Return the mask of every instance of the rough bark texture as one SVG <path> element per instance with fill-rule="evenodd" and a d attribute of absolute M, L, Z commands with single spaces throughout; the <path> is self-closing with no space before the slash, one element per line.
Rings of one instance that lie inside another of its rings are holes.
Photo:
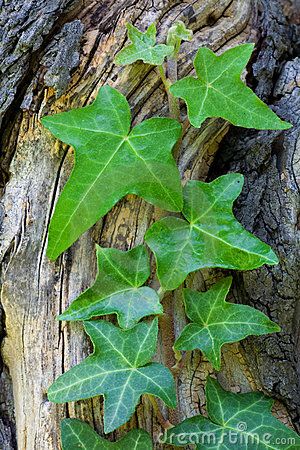
<path fill-rule="evenodd" d="M 245 189 L 236 207 L 237 216 L 248 229 L 276 248 L 281 260 L 280 266 L 235 275 L 235 284 L 232 294 L 237 302 L 248 303 L 265 312 L 283 327 L 282 333 L 261 338 L 253 338 L 224 348 L 222 370 L 217 376 L 224 386 L 234 391 L 263 390 L 278 400 L 275 413 L 290 426 L 300 429 L 299 364 L 299 202 L 300 157 L 299 138 L 299 99 L 300 71 L 298 14 L 300 1 L 260 0 L 209 0 L 205 1 L 147 0 L 82 1 L 70 0 L 0 0 L 1 65 L 0 69 L 1 153 L 1 282 L 0 336 L 3 340 L 0 367 L 0 449 L 52 450 L 60 449 L 59 422 L 64 416 L 82 418 L 102 433 L 102 403 L 98 398 L 66 405 L 53 405 L 47 399 L 47 388 L 57 376 L 82 360 L 90 351 L 90 344 L 84 335 L 80 324 L 61 324 L 54 319 L 80 292 L 91 284 L 95 275 L 94 243 L 126 249 L 142 242 L 145 229 L 163 213 L 135 196 L 127 196 L 107 216 L 54 263 L 46 259 L 47 228 L 57 197 L 72 167 L 73 151 L 54 140 L 38 121 L 42 115 L 85 105 L 94 98 L 99 87 L 108 82 L 126 94 L 132 108 L 135 123 L 155 114 L 167 115 L 165 91 L 155 69 L 138 63 L 125 69 L 114 67 L 113 57 L 126 43 L 125 24 L 128 20 L 143 29 L 153 21 L 158 22 L 159 38 L 163 39 L 167 28 L 176 19 L 182 19 L 194 32 L 193 42 L 184 44 L 179 63 L 179 77 L 192 71 L 191 61 L 198 46 L 207 45 L 217 52 L 247 40 L 256 42 L 257 48 L 247 74 L 248 83 L 283 118 L 296 125 L 287 132 L 260 132 L 233 128 L 221 120 L 208 120 L 200 130 L 189 128 L 184 137 L 178 166 L 184 179 L 210 179 L 229 171 L 241 171 L 246 177 Z M 169 420 L 174 423 L 205 409 L 204 386 L 206 375 L 213 372 L 210 365 L 197 351 L 187 355 L 185 367 L 177 375 L 178 410 L 169 412 Z M 164 299 L 165 314 L 160 321 L 160 337 L 157 358 L 170 367 L 175 363 L 171 344 L 186 322 L 179 292 Z M 161 429 L 148 400 L 143 398 L 132 420 L 108 438 L 117 438 L 127 429 L 138 426 L 147 429 L 156 441 Z M 190 277 L 187 283 L 200 289 L 208 286 L 222 274 L 217 271 L 204 271 Z M 162 449 L 162 445 L 155 443 L 155 449 Z"/>

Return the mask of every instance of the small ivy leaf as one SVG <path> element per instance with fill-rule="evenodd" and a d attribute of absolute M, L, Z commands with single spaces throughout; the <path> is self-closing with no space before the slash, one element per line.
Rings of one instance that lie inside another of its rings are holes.
<path fill-rule="evenodd" d="M 300 437 L 271 414 L 273 400 L 257 392 L 236 394 L 224 391 L 217 381 L 209 377 L 206 386 L 206 392 L 208 419 L 200 415 L 185 420 L 180 424 L 167 431 L 166 442 L 175 446 L 185 446 L 189 444 L 196 444 L 197 449 L 225 450 L 233 448 L 240 450 L 270 450 L 295 449 L 300 447 Z"/>
<path fill-rule="evenodd" d="M 153 65 L 162 65 L 163 62 L 166 56 L 172 54 L 174 47 L 170 45 L 160 44 L 156 44 L 156 36 L 157 32 L 155 23 L 152 23 L 144 33 L 140 31 L 130 23 L 126 25 L 128 32 L 128 36 L 131 42 L 132 43 L 120 51 L 115 58 L 115 63 L 118 65 L 126 65 L 131 64 L 141 59 L 145 63 Z"/>
<path fill-rule="evenodd" d="M 126 252 L 115 249 L 97 247 L 98 275 L 94 285 L 88 289 L 76 299 L 64 313 L 59 316 L 59 320 L 85 320 L 92 317 L 115 313 L 117 314 L 119 325 L 123 328 L 131 328 L 142 318 L 146 316 L 163 313 L 163 309 L 156 291 L 146 286 L 141 287 L 150 275 L 150 268 L 149 257 L 144 246 L 140 245 Z"/>
<path fill-rule="evenodd" d="M 111 209 L 126 194 L 136 194 L 153 204 L 166 210 L 180 211 L 182 207 L 182 191 L 179 173 L 170 151 L 181 135 L 181 126 L 176 120 L 165 118 L 154 118 L 146 120 L 136 126 L 130 131 L 130 110 L 126 98 L 118 91 L 107 85 L 99 89 L 99 93 L 93 105 L 42 118 L 42 123 L 58 138 L 76 149 L 75 167 L 57 203 L 49 228 L 48 257 L 53 260 L 77 240 L 79 236 L 93 225 Z"/>
<path fill-rule="evenodd" d="M 226 343 L 231 343 L 239 341 L 250 335 L 260 335 L 280 331 L 280 327 L 269 319 L 265 314 L 249 306 L 233 304 L 226 302 L 225 299 L 229 291 L 232 281 L 232 277 L 227 277 L 217 283 L 210 289 L 206 292 L 197 292 L 190 289 L 184 289 L 184 299 L 186 314 L 193 323 L 187 325 L 175 343 L 174 348 L 177 350 L 190 350 L 199 349 L 204 353 L 215 369 L 220 370 L 221 352 L 221 347 Z"/>
<path fill-rule="evenodd" d="M 148 245 L 155 255 L 157 266 L 157 275 L 164 290 L 175 290 L 185 279 L 189 273 L 204 268 L 212 268 L 216 267 L 240 270 L 248 270 L 257 268 L 265 264 L 273 265 L 278 263 L 278 258 L 269 246 L 244 229 L 240 223 L 236 220 L 232 212 L 233 203 L 240 193 L 243 185 L 243 175 L 231 173 L 220 177 L 210 183 L 198 181 L 189 181 L 184 188 L 184 203 L 183 214 L 188 221 L 173 217 L 167 217 L 153 224 L 147 232 L 145 238 Z"/>
<path fill-rule="evenodd" d="M 62 450 L 76 450 L 80 449 L 85 450 L 130 450 L 134 449 L 139 450 L 153 450 L 153 445 L 150 437 L 147 432 L 141 429 L 135 429 L 129 432 L 122 438 L 118 441 L 114 443 L 100 437 L 88 424 L 77 419 L 64 419 L 61 423 L 61 430 Z"/>
<path fill-rule="evenodd" d="M 167 44 L 173 46 L 175 54 L 179 51 L 179 46 L 180 48 L 181 41 L 191 41 L 191 40 L 193 36 L 193 31 L 187 28 L 186 27 L 184 23 L 180 20 L 177 20 L 171 27 L 168 32 L 167 40 Z"/>
<path fill-rule="evenodd" d="M 226 51 L 219 56 L 208 48 L 199 48 L 194 62 L 197 78 L 189 76 L 178 81 L 170 87 L 170 91 L 175 96 L 184 99 L 187 105 L 188 115 L 191 124 L 196 127 L 200 127 L 204 120 L 211 117 L 220 117 L 237 126 L 260 129 L 287 129 L 291 127 L 290 123 L 283 121 L 244 84 L 240 78 L 243 70 L 246 66 L 251 56 L 254 46 L 253 44 L 242 44 Z"/>
<path fill-rule="evenodd" d="M 61 376 L 51 385 L 47 394 L 50 401 L 57 403 L 69 402 L 103 395 L 105 403 L 104 412 L 104 432 L 109 433 L 128 421 L 133 413 L 141 395 L 145 393 L 159 397 L 171 408 L 176 407 L 176 397 L 174 381 L 171 372 L 161 364 L 149 362 L 156 350 L 158 327 L 158 322 L 155 318 L 151 323 L 140 323 L 130 330 L 125 331 L 115 327 L 112 323 L 104 321 L 92 321 L 84 323 L 85 329 L 92 341 L 94 346 L 93 354 Z"/>

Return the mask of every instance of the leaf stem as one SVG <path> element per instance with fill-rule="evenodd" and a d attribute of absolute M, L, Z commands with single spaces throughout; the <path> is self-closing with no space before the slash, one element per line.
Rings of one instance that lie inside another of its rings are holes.
<path fill-rule="evenodd" d="M 171 370 L 175 377 L 176 376 L 179 375 L 178 374 L 185 365 L 188 353 L 190 353 L 186 351 L 183 356 L 179 351 L 173 349 L 176 361 L 176 363 L 171 369 Z M 180 357 L 179 355 L 180 353 Z"/>
<path fill-rule="evenodd" d="M 159 65 L 158 68 L 159 74 L 164 85 L 165 89 L 168 94 L 169 91 L 170 83 L 166 76 L 165 71 L 163 65 Z"/>
<path fill-rule="evenodd" d="M 146 398 L 147 397 L 150 402 L 156 416 L 161 426 L 165 429 L 169 429 L 173 427 L 174 425 L 170 423 L 170 421 L 165 419 L 160 409 L 156 399 L 151 395 L 149 394 L 145 394 Z"/>
<path fill-rule="evenodd" d="M 157 292 L 157 293 L 159 297 L 160 301 L 162 301 L 162 299 L 163 299 L 166 292 L 162 287 L 160 287 Z"/>
<path fill-rule="evenodd" d="M 172 95 L 170 91 L 170 87 L 172 83 L 168 77 L 167 79 L 163 65 L 159 65 L 158 68 L 159 74 L 163 83 L 168 97 L 168 101 L 170 114 L 171 117 L 178 120 L 180 123 L 180 113 L 179 100 Z M 177 73 L 177 61 L 174 59 L 171 60 L 176 64 L 175 70 Z"/>
<path fill-rule="evenodd" d="M 185 134 L 185 133 L 190 126 L 190 122 L 187 116 L 186 119 L 183 121 L 182 126 L 183 130 L 183 134 Z"/>

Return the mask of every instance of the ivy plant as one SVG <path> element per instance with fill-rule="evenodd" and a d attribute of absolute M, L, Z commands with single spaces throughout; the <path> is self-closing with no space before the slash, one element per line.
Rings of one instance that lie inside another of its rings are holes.
<path fill-rule="evenodd" d="M 92 340 L 94 348 L 94 353 L 81 363 L 59 377 L 52 385 L 48 391 L 49 400 L 56 403 L 68 402 L 103 395 L 105 399 L 104 420 L 104 427 L 105 433 L 111 432 L 129 420 L 133 413 L 141 395 L 145 393 L 159 397 L 171 408 L 176 407 L 176 398 L 174 382 L 170 371 L 162 365 L 150 361 L 156 349 L 158 326 L 157 318 L 149 323 L 144 322 L 140 323 L 130 330 L 126 331 L 119 329 L 109 322 L 99 320 L 95 321 L 85 322 L 85 330 Z"/>
<path fill-rule="evenodd" d="M 153 450 L 152 441 L 148 433 L 140 429 L 133 430 L 126 434 L 125 436 L 115 443 L 113 443 L 99 436 L 88 424 L 77 419 L 64 419 L 61 423 L 61 432 L 62 450 L 79 450 L 77 449 L 87 450 Z"/>
<path fill-rule="evenodd" d="M 221 347 L 226 343 L 237 342 L 250 335 L 260 335 L 280 331 L 280 327 L 261 312 L 253 308 L 246 305 L 236 305 L 225 301 L 232 282 L 232 277 L 226 277 L 214 285 L 207 292 L 197 292 L 190 289 L 184 289 L 183 294 L 186 313 L 188 317 L 192 322 L 185 327 L 175 343 L 174 348 L 177 350 L 188 350 L 201 349 L 216 370 L 220 370 L 221 354 Z"/>
<path fill-rule="evenodd" d="M 185 446 L 189 444 L 196 444 L 197 449 L 225 450 L 229 449 L 244 450 L 295 449 L 300 447 L 300 437 L 293 431 L 285 426 L 270 413 L 274 401 L 258 392 L 253 392 L 242 394 L 236 394 L 225 391 L 216 380 L 208 377 L 206 387 L 206 395 L 208 418 L 201 415 L 187 419 L 167 432 L 165 442 L 177 446 Z"/>
<path fill-rule="evenodd" d="M 199 181 L 189 181 L 184 188 L 184 199 L 183 214 L 186 220 L 172 216 L 166 217 L 152 225 L 145 237 L 147 243 L 155 255 L 157 264 L 157 274 L 163 289 L 168 290 L 176 289 L 185 279 L 189 273 L 203 268 L 216 267 L 229 269 L 248 270 L 257 268 L 265 264 L 273 265 L 278 263 L 278 258 L 269 246 L 244 229 L 240 223 L 236 220 L 232 212 L 233 203 L 240 193 L 243 185 L 243 176 L 239 174 L 229 174 L 220 177 L 210 183 L 206 183 Z"/>
<path fill-rule="evenodd" d="M 152 23 L 144 33 L 140 31 L 130 23 L 126 25 L 128 32 L 128 36 L 131 42 L 131 43 L 119 52 L 115 59 L 115 63 L 119 65 L 126 65 L 131 64 L 139 60 L 151 65 L 160 65 L 164 62 L 165 57 L 172 54 L 174 50 L 174 45 L 156 44 L 156 36 L 157 32 L 155 23 Z"/>
<path fill-rule="evenodd" d="M 206 118 L 220 117 L 236 125 L 250 128 L 286 130 L 292 125 L 282 120 L 247 87 L 240 77 L 253 52 L 253 44 L 243 44 L 217 55 L 207 48 L 199 48 L 194 63 L 196 74 L 171 83 L 164 66 L 165 59 L 172 62 L 174 69 L 182 40 L 190 41 L 193 33 L 179 20 L 169 30 L 166 44 L 157 44 L 155 23 L 143 32 L 128 23 L 129 45 L 118 54 L 115 62 L 121 66 L 140 61 L 157 66 L 167 93 L 171 118 L 150 118 L 130 129 L 131 116 L 129 105 L 124 95 L 108 85 L 101 87 L 95 101 L 89 106 L 42 118 L 42 122 L 57 138 L 74 147 L 76 155 L 74 168 L 58 201 L 49 228 L 48 257 L 54 260 L 127 194 L 135 194 L 163 210 L 164 218 L 154 223 L 146 232 L 145 241 L 155 257 L 159 290 L 145 285 L 150 275 L 149 255 L 145 246 L 141 245 L 127 251 L 97 247 L 98 273 L 94 284 L 77 298 L 58 319 L 67 321 L 84 320 L 84 327 L 93 344 L 94 352 L 82 362 L 59 377 L 48 390 L 49 400 L 58 403 L 80 400 L 100 395 L 104 397 L 104 432 L 111 432 L 129 420 L 141 396 L 147 394 L 157 416 L 163 424 L 163 416 L 154 397 L 159 397 L 170 409 L 176 406 L 175 384 L 170 369 L 151 360 L 156 350 L 158 331 L 158 318 L 153 316 L 164 313 L 160 302 L 166 291 L 177 289 L 190 273 L 205 268 L 248 270 L 278 263 L 278 258 L 270 246 L 246 230 L 235 218 L 231 207 L 243 188 L 243 175 L 233 173 L 222 176 L 209 183 L 193 180 L 182 186 L 175 160 L 181 141 L 182 128 L 179 98 L 183 98 L 187 106 L 187 117 L 184 122 L 199 128 Z M 184 329 L 174 344 L 175 351 L 201 349 L 216 370 L 220 369 L 222 344 L 236 342 L 250 335 L 278 332 L 280 328 L 261 312 L 248 306 L 231 304 L 225 300 L 233 280 L 227 276 L 206 292 L 183 290 L 186 313 L 191 321 Z M 191 432 L 202 439 L 206 432 L 214 433 L 217 443 L 201 442 L 201 448 L 228 449 L 227 435 L 231 429 L 241 438 L 259 433 L 259 442 L 253 446 L 240 442 L 238 449 L 266 448 L 281 449 L 279 444 L 266 445 L 260 436 L 269 432 L 274 440 L 278 436 L 293 437 L 299 443 L 299 438 L 270 414 L 272 401 L 258 393 L 232 394 L 225 391 L 212 379 L 208 379 L 206 391 L 209 418 L 198 416 L 187 420 L 168 431 L 167 442 L 176 445 L 186 445 Z M 143 430 L 133 430 L 115 444 L 102 439 L 88 425 L 77 420 L 62 421 L 62 441 L 64 450 L 83 449 L 135 448 L 140 450 L 153 448 L 150 438 Z M 116 313 L 119 327 L 95 317 Z M 238 425 L 242 423 L 247 425 L 243 430 Z"/>
<path fill-rule="evenodd" d="M 55 136 L 76 149 L 75 167 L 58 201 L 49 228 L 48 255 L 50 259 L 55 259 L 76 240 L 85 231 L 108 212 L 121 198 L 130 193 L 139 195 L 151 203 L 170 211 L 180 211 L 182 207 L 182 196 L 179 173 L 171 154 L 172 148 L 181 135 L 181 126 L 177 121 L 167 118 L 152 118 L 137 125 L 130 131 L 131 114 L 127 100 L 121 93 L 109 86 L 101 87 L 96 100 L 89 106 L 42 118 L 42 122 Z"/>
<path fill-rule="evenodd" d="M 181 40 L 182 41 L 191 41 L 192 39 L 193 34 L 192 30 L 188 29 L 182 21 L 178 20 L 171 26 L 168 32 L 167 39 L 167 43 L 173 47 L 173 56 L 177 55 L 180 49 Z"/>
<path fill-rule="evenodd" d="M 97 316 L 114 313 L 117 314 L 120 327 L 125 328 L 131 328 L 143 317 L 156 314 L 162 314 L 163 310 L 157 292 L 147 286 L 141 287 L 150 276 L 150 267 L 149 256 L 144 246 L 140 245 L 126 252 L 115 249 L 102 248 L 97 245 L 98 275 L 94 285 L 78 297 L 64 313 L 59 316 L 59 320 L 85 320 Z"/>
<path fill-rule="evenodd" d="M 235 125 L 248 128 L 265 129 L 287 129 L 292 126 L 281 119 L 257 97 L 251 89 L 244 84 L 240 77 L 253 52 L 254 44 L 242 44 L 226 51 L 219 56 L 208 48 L 200 48 L 197 53 L 194 64 L 197 77 L 189 76 L 178 81 L 171 86 L 170 90 L 173 95 L 184 99 L 187 105 L 189 120 L 193 126 L 200 127 L 205 119 L 211 117 L 221 117 Z"/>

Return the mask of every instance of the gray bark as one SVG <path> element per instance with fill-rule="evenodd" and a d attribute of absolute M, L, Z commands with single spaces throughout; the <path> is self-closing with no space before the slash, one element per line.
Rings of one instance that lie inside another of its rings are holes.
<path fill-rule="evenodd" d="M 178 163 L 183 179 L 210 179 L 229 171 L 240 171 L 246 178 L 245 188 L 236 206 L 236 214 L 245 227 L 277 249 L 282 263 L 277 267 L 236 274 L 232 295 L 236 302 L 248 303 L 263 311 L 282 326 L 283 333 L 261 338 L 252 338 L 224 348 L 222 370 L 217 375 L 223 386 L 234 391 L 262 390 L 278 400 L 274 413 L 287 424 L 299 430 L 299 307 L 298 303 L 299 279 L 299 110 L 299 58 L 297 1 L 243 0 L 173 1 L 81 1 L 45 0 L 41 1 L 0 1 L 1 47 L 0 89 L 1 137 L 1 284 L 0 336 L 3 340 L 0 370 L 0 449 L 55 450 L 60 448 L 59 423 L 64 416 L 84 419 L 102 434 L 102 402 L 99 398 L 63 405 L 53 405 L 47 399 L 47 389 L 57 376 L 82 360 L 91 350 L 80 324 L 59 323 L 54 319 L 80 292 L 91 284 L 95 276 L 94 243 L 126 249 L 142 242 L 145 229 L 162 214 L 156 208 L 133 196 L 128 196 L 55 262 L 46 259 L 47 229 L 56 200 L 73 164 L 73 150 L 56 141 L 38 122 L 42 115 L 85 105 L 94 98 L 99 87 L 107 82 L 121 90 L 131 103 L 135 123 L 154 114 L 167 114 L 165 92 L 155 69 L 138 63 L 125 69 L 113 66 L 113 57 L 126 43 L 125 24 L 128 20 L 143 29 L 153 21 L 158 23 L 159 39 L 163 40 L 167 28 L 176 19 L 182 19 L 194 32 L 193 42 L 184 44 L 179 63 L 179 77 L 192 71 L 192 59 L 199 46 L 207 45 L 215 51 L 222 51 L 241 42 L 255 41 L 257 48 L 247 72 L 247 82 L 280 116 L 294 123 L 294 128 L 286 132 L 265 132 L 237 129 L 220 120 L 208 120 L 200 130 L 189 128 L 185 135 Z M 178 409 L 169 413 L 169 420 L 174 423 L 205 410 L 204 386 L 206 375 L 213 372 L 212 368 L 199 352 L 192 352 L 177 377 Z M 164 301 L 165 317 L 160 323 L 160 338 L 157 358 L 169 367 L 175 363 L 171 345 L 186 322 L 178 292 L 170 295 Z M 147 399 L 143 397 L 131 422 L 107 437 L 115 439 L 132 427 L 143 427 L 155 437 L 162 429 Z M 191 275 L 186 283 L 198 288 L 206 287 L 223 274 L 212 270 Z"/>

